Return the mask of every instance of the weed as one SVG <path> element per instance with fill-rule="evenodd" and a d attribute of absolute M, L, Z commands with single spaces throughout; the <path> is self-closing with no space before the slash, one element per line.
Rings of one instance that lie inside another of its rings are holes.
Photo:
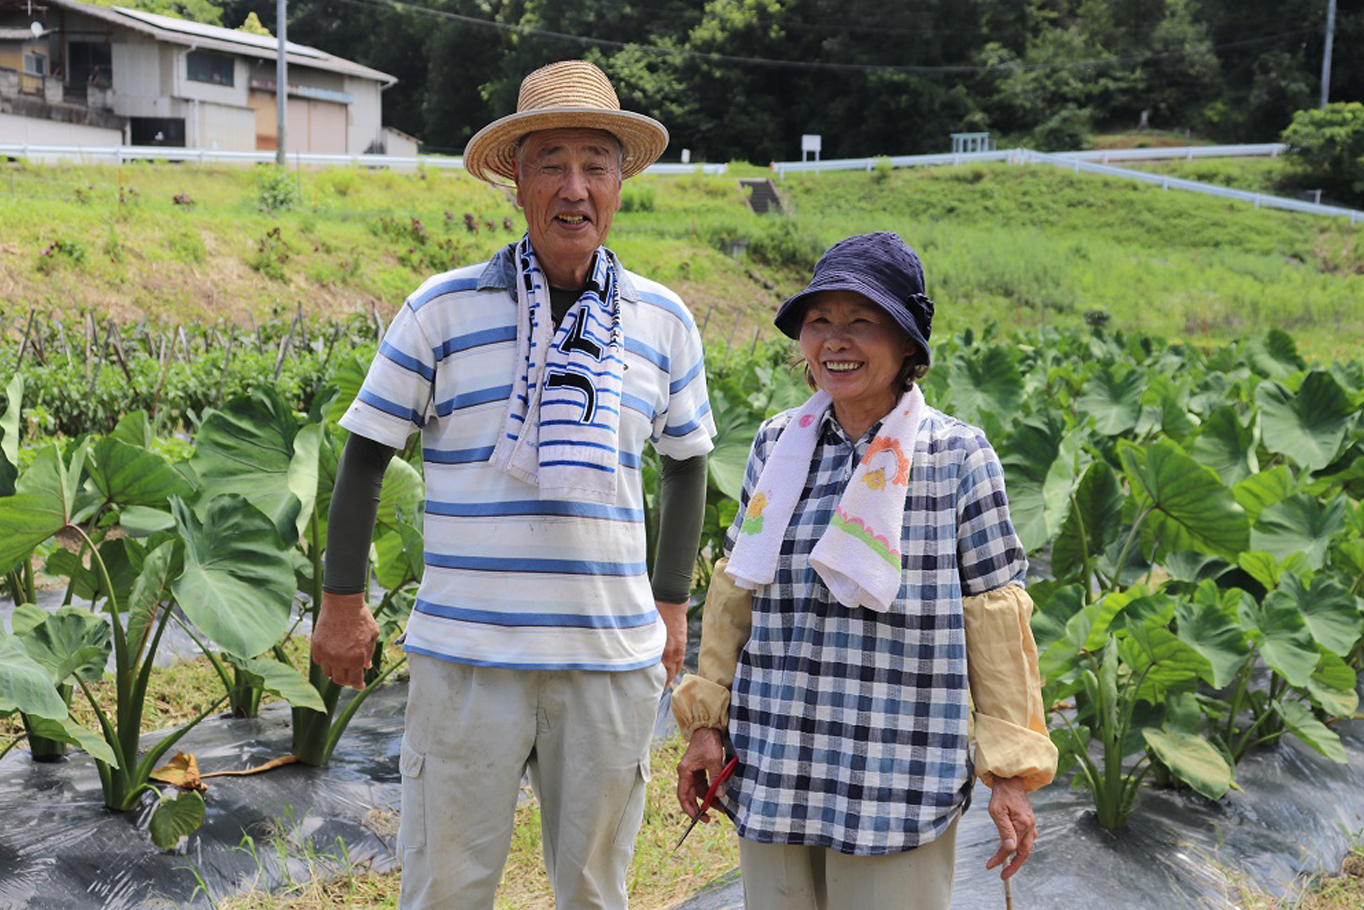
<path fill-rule="evenodd" d="M 262 210 L 272 213 L 291 210 L 299 202 L 300 190 L 296 177 L 284 169 L 274 166 L 268 166 L 261 171 L 257 181 L 257 193 L 258 205 Z"/>
<path fill-rule="evenodd" d="M 191 211 L 195 206 L 195 202 L 191 196 L 187 193 L 177 193 L 172 199 L 172 203 L 177 207 L 186 211 Z"/>
<path fill-rule="evenodd" d="M 84 245 L 78 241 L 60 238 L 55 240 L 39 254 L 36 265 L 37 270 L 42 274 L 47 275 L 51 274 L 63 265 L 67 265 L 78 268 L 82 267 L 86 259 L 86 250 Z"/>
<path fill-rule="evenodd" d="M 246 261 L 252 269 L 277 281 L 286 281 L 285 267 L 289 262 L 292 250 L 282 236 L 280 226 L 275 226 L 258 241 L 255 254 Z"/>
<path fill-rule="evenodd" d="M 892 166 L 889 157 L 885 156 L 879 156 L 876 160 L 872 172 L 872 182 L 879 184 L 884 184 L 890 179 L 892 172 Z"/>

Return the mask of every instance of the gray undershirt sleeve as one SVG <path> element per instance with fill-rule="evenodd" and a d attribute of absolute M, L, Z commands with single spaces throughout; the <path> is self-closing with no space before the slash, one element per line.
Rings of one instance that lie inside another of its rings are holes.
<path fill-rule="evenodd" d="M 377 514 L 383 477 L 388 464 L 396 449 L 352 432 L 339 460 L 328 520 L 323 576 L 323 591 L 335 594 L 365 593 L 368 589 L 368 556 Z"/>
<path fill-rule="evenodd" d="M 667 603 L 686 602 L 689 598 L 705 510 L 707 483 L 707 456 L 703 454 L 682 460 L 661 456 L 661 471 L 659 485 L 659 527 L 652 581 L 653 594 L 656 600 Z"/>

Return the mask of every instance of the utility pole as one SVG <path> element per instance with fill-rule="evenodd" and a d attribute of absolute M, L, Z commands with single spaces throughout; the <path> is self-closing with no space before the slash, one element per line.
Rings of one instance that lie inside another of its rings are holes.
<path fill-rule="evenodd" d="M 278 44 L 276 76 L 277 88 L 277 163 L 280 168 L 286 167 L 287 79 L 288 74 L 286 54 L 287 36 L 287 0 L 277 0 L 277 32 Z M 1333 9 L 1335 0 L 1330 0 Z"/>
<path fill-rule="evenodd" d="M 1328 10 L 1323 57 L 1320 93 L 1320 107 L 1324 108 L 1328 103 L 1329 99 L 1331 63 L 1335 25 L 1336 0 L 1328 0 Z"/>

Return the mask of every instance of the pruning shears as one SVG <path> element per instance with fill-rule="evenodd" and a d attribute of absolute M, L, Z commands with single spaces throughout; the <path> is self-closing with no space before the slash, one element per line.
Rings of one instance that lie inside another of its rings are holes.
<path fill-rule="evenodd" d="M 679 848 L 707 811 L 715 800 L 719 787 L 732 776 L 738 765 L 738 760 L 735 756 L 728 762 L 716 776 L 703 798 L 695 815 L 674 848 L 674 852 Z"/>

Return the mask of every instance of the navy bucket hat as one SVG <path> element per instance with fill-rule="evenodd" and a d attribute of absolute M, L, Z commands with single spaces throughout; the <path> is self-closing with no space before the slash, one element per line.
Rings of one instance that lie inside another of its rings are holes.
<path fill-rule="evenodd" d="M 778 329 L 791 338 L 798 340 L 805 306 L 811 296 L 826 291 L 844 290 L 858 293 L 883 308 L 910 337 L 928 359 L 934 304 L 925 294 L 923 270 L 918 256 L 896 233 L 884 231 L 853 236 L 837 242 L 826 251 L 815 266 L 813 278 L 807 287 L 783 303 L 774 320 Z"/>

